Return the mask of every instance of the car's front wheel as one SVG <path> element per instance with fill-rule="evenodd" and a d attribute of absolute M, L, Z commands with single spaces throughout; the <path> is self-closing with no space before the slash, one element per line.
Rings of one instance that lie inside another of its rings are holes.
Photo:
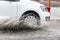
<path fill-rule="evenodd" d="M 40 19 L 37 15 L 32 12 L 30 13 L 28 13 L 22 16 L 22 18 L 24 21 L 23 20 L 24 24 L 25 25 L 28 27 L 36 29 L 39 28 L 40 24 Z"/>

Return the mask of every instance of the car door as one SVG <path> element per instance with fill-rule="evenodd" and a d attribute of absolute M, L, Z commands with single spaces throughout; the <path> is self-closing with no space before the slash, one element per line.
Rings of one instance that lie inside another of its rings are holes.
<path fill-rule="evenodd" d="M 0 18 L 1 16 L 8 17 L 13 17 L 17 16 L 17 7 L 16 4 L 17 6 L 16 2 L 12 2 L 9 0 L 0 0 Z"/>

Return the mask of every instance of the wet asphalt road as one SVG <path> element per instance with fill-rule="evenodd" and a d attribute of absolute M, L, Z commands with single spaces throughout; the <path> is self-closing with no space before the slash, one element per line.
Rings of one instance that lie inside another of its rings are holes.
<path fill-rule="evenodd" d="M 18 31 L 3 31 L 5 30 L 1 31 L 0 32 L 0 40 L 60 40 L 60 21 L 50 21 L 48 25 L 45 26 L 40 29 L 36 30 L 26 29 L 22 29 Z"/>

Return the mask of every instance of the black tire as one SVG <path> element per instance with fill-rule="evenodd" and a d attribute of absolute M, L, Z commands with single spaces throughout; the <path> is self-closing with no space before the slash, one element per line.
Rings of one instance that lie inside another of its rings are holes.
<path fill-rule="evenodd" d="M 22 16 L 21 19 L 24 20 L 23 23 L 25 26 L 26 27 L 33 28 L 34 29 L 38 29 L 40 25 L 40 19 L 37 15 L 32 12 L 30 13 L 28 13 Z"/>

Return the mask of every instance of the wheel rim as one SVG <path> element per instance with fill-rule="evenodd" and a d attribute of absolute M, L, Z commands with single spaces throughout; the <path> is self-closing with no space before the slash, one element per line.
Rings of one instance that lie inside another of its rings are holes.
<path fill-rule="evenodd" d="M 33 16 L 28 16 L 24 19 L 24 23 L 29 26 L 36 26 L 37 24 L 37 19 Z"/>

